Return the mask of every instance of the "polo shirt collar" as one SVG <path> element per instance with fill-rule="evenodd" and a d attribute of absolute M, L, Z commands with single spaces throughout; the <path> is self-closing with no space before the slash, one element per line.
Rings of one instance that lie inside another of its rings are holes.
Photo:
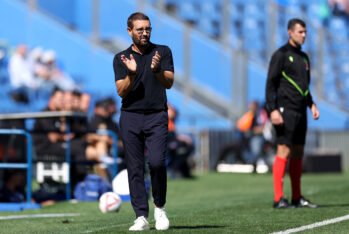
<path fill-rule="evenodd" d="M 149 45 L 145 51 L 144 54 L 147 54 L 147 52 L 151 52 L 155 46 L 155 44 L 154 44 L 150 42 L 149 41 Z M 127 50 L 131 55 L 131 53 L 135 53 L 140 54 L 132 49 L 133 44 L 131 44 Z"/>

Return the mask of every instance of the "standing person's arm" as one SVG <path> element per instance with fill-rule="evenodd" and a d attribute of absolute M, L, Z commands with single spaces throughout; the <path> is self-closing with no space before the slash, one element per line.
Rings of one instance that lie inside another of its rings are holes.
<path fill-rule="evenodd" d="M 160 72 L 155 74 L 155 75 L 159 81 L 166 89 L 170 89 L 172 86 L 174 82 L 174 73 L 170 71 L 160 71 Z"/>
<path fill-rule="evenodd" d="M 134 75 L 128 75 L 122 80 L 120 80 L 116 81 L 117 92 L 120 97 L 123 98 L 127 96 L 127 95 L 130 91 L 131 90 L 134 77 Z"/>
<path fill-rule="evenodd" d="M 156 77 L 159 81 L 166 89 L 170 89 L 172 86 L 174 82 L 174 75 L 173 60 L 171 50 L 168 48 L 169 49 L 164 52 L 164 54 L 162 58 L 158 51 L 155 52 L 155 54 L 152 59 L 151 68 Z"/>
<path fill-rule="evenodd" d="M 307 96 L 307 104 L 310 109 L 311 110 L 313 119 L 315 120 L 319 119 L 320 115 L 320 113 L 316 105 L 313 100 L 310 90 L 311 73 L 311 69 L 310 62 L 308 57 L 306 57 L 308 64 L 308 86 L 309 92 Z"/>
<path fill-rule="evenodd" d="M 131 54 L 129 59 L 124 55 L 120 55 L 120 59 L 115 56 L 113 64 L 115 77 L 116 81 L 116 86 L 119 97 L 125 98 L 132 88 L 133 81 L 136 74 L 137 65 L 135 60 L 132 54 Z"/>
<path fill-rule="evenodd" d="M 278 102 L 277 98 L 278 93 L 277 93 L 280 83 L 280 79 L 283 67 L 283 55 L 280 51 L 276 51 L 278 52 L 274 53 L 271 59 L 269 66 L 267 81 L 266 86 L 266 106 L 269 113 L 270 111 L 270 118 L 272 123 L 276 125 L 284 124 L 283 123 L 283 119 L 281 114 L 278 109 Z"/>

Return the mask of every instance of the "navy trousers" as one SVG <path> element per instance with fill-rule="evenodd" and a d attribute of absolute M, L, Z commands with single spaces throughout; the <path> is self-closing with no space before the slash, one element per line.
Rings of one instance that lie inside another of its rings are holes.
<path fill-rule="evenodd" d="M 128 174 L 131 203 L 136 214 L 136 217 L 143 216 L 148 217 L 149 209 L 148 200 L 146 192 L 144 179 L 145 169 L 145 161 L 148 161 L 151 179 L 152 192 L 154 203 L 157 207 L 163 207 L 166 202 L 167 183 L 166 160 L 166 154 L 168 131 L 168 118 L 167 111 L 163 111 L 154 113 L 138 113 L 122 111 L 120 118 L 120 128 L 123 141 Z"/>

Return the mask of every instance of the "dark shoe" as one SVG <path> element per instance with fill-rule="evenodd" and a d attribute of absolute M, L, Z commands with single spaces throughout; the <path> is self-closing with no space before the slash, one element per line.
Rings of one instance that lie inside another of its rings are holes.
<path fill-rule="evenodd" d="M 316 208 L 319 206 L 311 202 L 303 197 L 302 197 L 298 200 L 292 200 L 292 205 L 293 205 L 298 208 L 304 207 L 311 208 Z"/>
<path fill-rule="evenodd" d="M 287 199 L 286 198 L 282 198 L 277 202 L 274 201 L 273 208 L 279 209 L 282 208 L 280 209 L 285 208 L 291 208 L 292 206 L 291 207 Z"/>

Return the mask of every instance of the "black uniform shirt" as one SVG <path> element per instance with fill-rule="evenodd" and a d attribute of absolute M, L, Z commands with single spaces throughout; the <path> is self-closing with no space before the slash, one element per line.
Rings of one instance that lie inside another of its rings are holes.
<path fill-rule="evenodd" d="M 61 124 L 61 120 L 57 117 L 53 117 L 55 118 L 44 118 L 36 119 L 35 122 L 33 129 L 35 133 L 33 135 L 33 142 L 35 146 L 36 150 L 40 151 L 42 149 L 46 147 L 52 143 L 49 139 L 47 134 L 50 132 L 57 132 L 57 133 L 61 132 L 60 130 Z M 51 111 L 48 107 L 43 110 L 44 111 Z"/>
<path fill-rule="evenodd" d="M 167 104 L 166 89 L 157 79 L 151 69 L 151 60 L 157 50 L 161 57 L 161 61 L 159 65 L 161 71 L 174 71 L 172 53 L 169 47 L 163 45 L 159 45 L 151 43 L 143 55 L 132 50 L 132 46 L 125 50 L 115 55 L 113 63 L 115 77 L 115 81 L 125 78 L 128 72 L 126 67 L 121 60 L 121 56 L 122 54 L 129 58 L 131 53 L 137 62 L 137 68 L 136 75 L 130 91 L 122 100 L 122 105 L 121 109 L 125 111 L 145 113 L 157 112 L 158 111 L 167 110 Z"/>
<path fill-rule="evenodd" d="M 100 129 L 104 129 L 112 131 L 119 136 L 120 133 L 118 125 L 111 117 L 103 117 L 99 115 L 95 114 L 91 119 L 91 120 L 89 123 L 89 131 L 94 132 Z"/>
<path fill-rule="evenodd" d="M 309 89 L 310 81 L 310 64 L 309 59 L 306 53 L 302 52 L 300 48 L 296 48 L 288 43 L 287 44 L 278 49 L 273 55 L 270 62 L 266 90 L 266 99 L 267 109 L 270 113 L 273 109 L 284 108 L 291 109 L 300 112 L 305 112 L 307 106 L 311 107 L 313 103 L 312 97 Z"/>

